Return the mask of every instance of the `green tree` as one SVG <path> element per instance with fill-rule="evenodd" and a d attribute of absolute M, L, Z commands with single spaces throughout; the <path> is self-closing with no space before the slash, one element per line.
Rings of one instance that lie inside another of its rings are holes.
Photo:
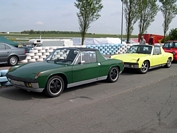
<path fill-rule="evenodd" d="M 172 40 L 177 40 L 177 28 L 173 29 L 171 29 L 169 33 L 169 39 Z"/>
<path fill-rule="evenodd" d="M 76 0 L 76 2 L 74 2 L 75 7 L 80 11 L 77 14 L 78 19 L 79 21 L 80 31 L 82 39 L 81 45 L 83 45 L 84 44 L 85 36 L 87 32 L 87 31 L 89 28 L 91 23 L 97 20 L 101 15 L 99 13 L 103 7 L 102 2 L 101 4 L 102 0 Z"/>
<path fill-rule="evenodd" d="M 122 0 L 122 1 L 124 5 L 124 12 L 126 23 L 126 27 L 127 41 L 125 42 L 129 43 L 130 42 L 130 38 L 132 33 L 134 29 L 133 25 L 134 27 L 134 25 L 137 21 L 139 16 L 138 11 L 138 4 L 139 0 Z"/>
<path fill-rule="evenodd" d="M 164 38 L 165 39 L 166 34 L 169 29 L 169 26 L 172 21 L 172 19 L 176 16 L 177 12 L 177 6 L 176 4 L 177 0 L 159 0 L 159 3 L 160 1 L 162 5 L 161 5 L 160 9 L 163 15 L 164 19 L 163 25 L 161 26 L 163 26 Z"/>
<path fill-rule="evenodd" d="M 138 4 L 139 8 L 139 32 L 140 36 L 145 33 L 145 32 L 153 21 L 154 21 L 155 15 L 156 17 L 158 10 L 159 12 L 159 6 L 157 4 L 157 0 L 140 0 Z"/>

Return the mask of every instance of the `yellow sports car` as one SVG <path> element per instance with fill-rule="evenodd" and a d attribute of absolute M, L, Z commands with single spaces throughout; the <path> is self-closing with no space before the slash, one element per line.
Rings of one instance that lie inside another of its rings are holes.
<path fill-rule="evenodd" d="M 134 45 L 130 47 L 125 54 L 112 55 L 111 58 L 116 59 L 122 60 L 124 63 L 124 68 L 132 68 L 139 69 L 140 73 L 144 73 L 143 74 L 147 73 L 148 70 L 154 68 L 164 66 L 168 68 L 172 66 L 171 65 L 173 60 L 173 54 L 165 52 L 164 51 L 161 46 L 155 45 Z"/>

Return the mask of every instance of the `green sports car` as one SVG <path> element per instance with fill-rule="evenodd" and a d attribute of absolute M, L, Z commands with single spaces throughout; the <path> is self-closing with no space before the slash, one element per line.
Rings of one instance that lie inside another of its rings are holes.
<path fill-rule="evenodd" d="M 107 59 L 103 57 L 99 50 L 87 48 L 77 48 L 59 48 L 55 50 L 42 62 L 23 64 L 11 67 L 6 75 L 9 81 L 16 87 L 30 91 L 37 92 L 45 92 L 48 96 L 53 97 L 59 96 L 65 88 L 68 88 L 80 85 L 97 81 L 102 80 L 107 80 L 110 82 L 115 82 L 119 79 L 119 74 L 123 71 L 124 65 L 123 61 L 115 59 Z"/>

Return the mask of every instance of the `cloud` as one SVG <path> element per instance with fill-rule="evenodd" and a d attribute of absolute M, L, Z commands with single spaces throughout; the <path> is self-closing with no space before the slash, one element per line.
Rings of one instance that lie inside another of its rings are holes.
<path fill-rule="evenodd" d="M 43 25 L 44 23 L 40 21 L 36 22 L 36 25 Z"/>

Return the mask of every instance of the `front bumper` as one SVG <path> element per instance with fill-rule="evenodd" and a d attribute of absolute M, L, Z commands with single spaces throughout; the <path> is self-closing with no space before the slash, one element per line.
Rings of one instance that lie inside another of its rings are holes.
<path fill-rule="evenodd" d="M 137 63 L 132 63 L 124 62 L 124 68 L 139 68 L 139 64 Z"/>
<path fill-rule="evenodd" d="M 9 74 L 6 75 L 6 76 L 9 81 L 10 83 L 11 81 L 11 84 L 18 88 L 20 88 L 28 91 L 37 92 L 43 92 L 44 88 L 39 88 L 39 84 L 38 84 L 37 80 L 26 79 L 13 76 Z"/>

